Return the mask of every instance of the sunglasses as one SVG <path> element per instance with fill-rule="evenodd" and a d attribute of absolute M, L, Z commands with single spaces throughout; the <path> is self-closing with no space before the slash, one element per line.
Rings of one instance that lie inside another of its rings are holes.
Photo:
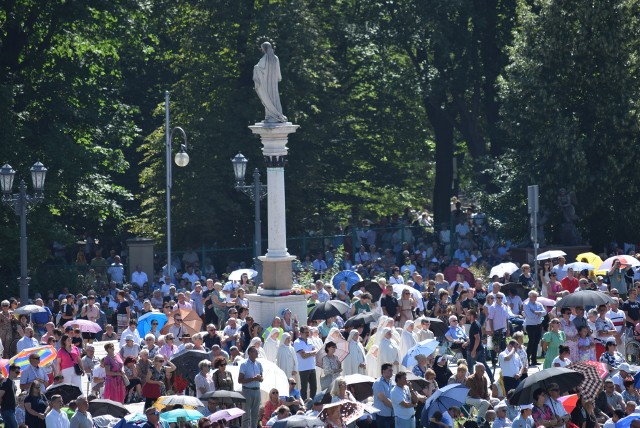
<path fill-rule="evenodd" d="M 297 383 L 293 382 L 288 383 L 291 385 L 297 385 Z"/>
<path fill-rule="evenodd" d="M 177 318 L 173 320 L 176 322 L 180 322 L 183 320 L 181 319 L 177 319 Z"/>
<path fill-rule="evenodd" d="M 151 325 L 158 325 L 158 323 L 156 322 L 152 322 Z"/>

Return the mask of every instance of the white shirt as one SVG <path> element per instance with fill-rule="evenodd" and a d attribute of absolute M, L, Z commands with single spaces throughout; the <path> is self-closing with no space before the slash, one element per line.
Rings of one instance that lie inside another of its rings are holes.
<path fill-rule="evenodd" d="M 299 338 L 294 342 L 294 349 L 296 353 L 298 364 L 298 371 L 305 371 L 314 369 L 316 360 L 314 355 L 305 358 L 302 357 L 300 351 L 309 352 L 314 351 L 314 346 L 311 344 L 306 342 Z"/>
<path fill-rule="evenodd" d="M 557 281 L 560 281 L 568 275 L 567 272 L 568 268 L 567 264 L 565 264 L 561 267 L 560 265 L 556 265 L 552 268 L 552 272 L 555 272 L 557 275 Z"/>
<path fill-rule="evenodd" d="M 570 365 L 571 363 L 571 361 L 567 358 L 566 357 L 564 361 L 560 359 L 559 355 L 557 358 L 556 356 L 552 362 L 552 367 L 556 367 L 556 364 L 559 364 L 559 367 L 566 367 Z"/>
<path fill-rule="evenodd" d="M 548 397 L 545 403 L 545 404 L 551 408 L 553 412 L 556 416 L 561 417 L 568 415 L 568 413 L 565 409 L 561 402 L 558 400 L 554 400 L 553 401 L 551 397 Z M 564 425 L 561 426 L 557 428 L 563 428 L 566 426 Z"/>
<path fill-rule="evenodd" d="M 47 415 L 45 419 L 46 424 L 46 428 L 69 428 L 70 424 L 69 420 L 65 412 L 61 412 L 54 409 L 52 409 Z"/>
<path fill-rule="evenodd" d="M 520 371 L 522 367 L 522 363 L 517 351 L 514 352 L 509 361 L 505 360 L 510 351 L 506 350 L 499 354 L 499 361 L 503 376 L 511 377 L 515 377 Z"/>
<path fill-rule="evenodd" d="M 205 393 L 200 393 L 200 388 L 204 388 L 206 391 L 204 392 L 210 392 L 215 391 L 215 386 L 214 382 L 210 373 L 205 376 L 204 377 L 201 371 L 195 377 L 194 381 L 196 388 L 196 397 L 199 398 Z"/>
<path fill-rule="evenodd" d="M 506 329 L 508 320 L 508 313 L 506 308 L 504 304 L 500 305 L 496 303 L 491 307 L 494 309 L 489 312 L 489 316 L 488 318 L 492 320 L 492 329 L 495 333 L 495 331 L 501 329 Z"/>
<path fill-rule="evenodd" d="M 141 286 L 145 283 L 148 283 L 148 277 L 145 271 L 141 272 L 134 271 L 131 276 L 131 282 L 134 283 L 139 284 L 137 285 Z"/>
<path fill-rule="evenodd" d="M 134 344 L 139 344 L 141 341 L 141 339 L 138 331 L 136 327 L 133 331 L 129 328 L 126 328 L 122 334 L 121 333 L 120 343 L 119 343 L 121 348 L 125 346 L 126 344 L 126 337 L 130 335 L 133 336 L 133 340 Z"/>

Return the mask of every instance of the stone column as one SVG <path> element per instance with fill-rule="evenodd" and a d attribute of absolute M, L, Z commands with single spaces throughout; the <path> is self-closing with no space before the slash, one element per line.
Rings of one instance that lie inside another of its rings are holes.
<path fill-rule="evenodd" d="M 147 274 L 151 286 L 151 281 L 153 281 L 154 275 L 154 245 L 155 241 L 153 239 L 136 237 L 126 241 L 129 250 L 128 263 L 128 277 L 130 280 L 132 274 L 135 270 L 136 265 L 140 264 L 142 266 L 142 270 Z"/>

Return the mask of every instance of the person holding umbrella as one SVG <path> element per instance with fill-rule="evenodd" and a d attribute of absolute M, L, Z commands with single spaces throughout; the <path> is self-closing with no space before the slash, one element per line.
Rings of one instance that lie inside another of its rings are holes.
<path fill-rule="evenodd" d="M 529 301 L 524 307 L 524 312 L 525 320 L 524 325 L 529 339 L 527 347 L 527 355 L 531 365 L 534 366 L 538 365 L 537 360 L 537 351 L 542 335 L 542 323 L 543 319 L 546 314 L 546 310 L 542 304 L 536 301 L 538 296 L 536 291 L 533 290 L 528 293 Z"/>
<path fill-rule="evenodd" d="M 341 363 L 335 355 L 335 351 L 337 350 L 337 344 L 329 340 L 325 345 L 325 349 L 326 355 L 322 359 L 323 374 L 320 379 L 320 385 L 322 390 L 328 389 L 332 383 L 342 372 L 342 367 Z"/>

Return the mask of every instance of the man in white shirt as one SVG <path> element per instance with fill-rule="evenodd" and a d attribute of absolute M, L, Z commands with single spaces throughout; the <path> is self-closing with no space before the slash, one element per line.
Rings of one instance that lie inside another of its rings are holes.
<path fill-rule="evenodd" d="M 63 403 L 63 398 L 59 395 L 53 395 L 50 401 L 50 405 L 51 409 L 47 415 L 45 419 L 46 424 L 46 428 L 70 428 L 70 423 L 66 413 L 61 411 Z"/>
<path fill-rule="evenodd" d="M 331 297 L 324 287 L 324 284 L 322 280 L 317 280 L 315 284 L 316 286 L 316 290 L 319 304 L 327 301 L 331 299 Z"/>
<path fill-rule="evenodd" d="M 506 339 L 509 335 L 509 313 L 508 308 L 505 303 L 505 295 L 501 292 L 497 292 L 495 302 L 489 313 L 487 321 L 489 327 L 488 330 L 493 332 L 493 345 L 492 362 L 495 367 L 495 361 L 498 353 L 503 351 L 506 347 Z"/>
<path fill-rule="evenodd" d="M 137 321 L 134 319 L 130 319 L 128 328 L 123 331 L 121 335 L 120 342 L 120 347 L 124 347 L 126 345 L 126 341 L 128 336 L 132 336 L 133 342 L 138 345 L 140 344 L 141 340 L 139 333 L 137 329 Z"/>
<path fill-rule="evenodd" d="M 518 343 L 516 340 L 512 339 L 509 343 L 506 350 L 505 350 L 499 354 L 499 361 L 502 372 L 503 380 L 504 382 L 505 394 L 512 389 L 516 389 L 521 380 L 524 369 L 524 366 L 517 351 Z"/>
<path fill-rule="evenodd" d="M 611 320 L 618 334 L 622 334 L 622 329 L 625 323 L 626 315 L 623 311 L 619 309 L 619 299 L 615 297 L 612 297 L 611 307 L 606 314 L 606 318 Z"/>
<path fill-rule="evenodd" d="M 17 346 L 17 351 L 18 353 L 26 349 L 40 346 L 39 345 L 37 339 L 34 338 L 34 331 L 32 327 L 26 327 L 24 330 L 24 336 L 18 341 Z"/>
<path fill-rule="evenodd" d="M 300 391 L 303 400 L 305 400 L 309 397 L 314 397 L 317 390 L 317 385 L 315 369 L 315 356 L 319 350 L 315 348 L 312 344 L 308 342 L 310 331 L 308 326 L 300 326 L 300 336 L 294 343 L 294 349 L 296 353 L 299 374 L 301 385 Z"/>
<path fill-rule="evenodd" d="M 395 381 L 396 385 L 391 389 L 390 399 L 393 409 L 393 413 L 395 417 L 395 428 L 411 428 L 415 427 L 415 408 L 419 401 L 426 401 L 425 397 L 417 394 L 408 385 L 407 376 L 405 372 L 400 372 L 395 375 Z"/>
<path fill-rule="evenodd" d="M 186 279 L 193 284 L 200 279 L 197 274 L 195 274 L 193 265 L 187 265 L 187 270 L 182 276 L 183 279 Z"/>
<path fill-rule="evenodd" d="M 566 264 L 565 266 L 565 258 L 561 256 L 558 260 L 558 264 L 553 267 L 551 270 L 557 274 L 557 280 L 560 281 L 568 275 L 568 268 Z"/>
<path fill-rule="evenodd" d="M 144 283 L 148 283 L 149 281 L 146 272 L 142 271 L 142 268 L 140 264 L 136 265 L 135 270 L 131 275 L 131 281 L 132 285 L 134 283 L 141 287 Z"/>
<path fill-rule="evenodd" d="M 569 421 L 571 417 L 565 409 L 563 405 L 559 400 L 560 394 L 560 389 L 557 383 L 551 383 L 548 387 L 548 397 L 545 404 L 551 408 L 555 416 L 563 422 L 565 423 Z M 560 428 L 565 428 L 565 424 L 560 425 L 555 425 L 555 427 Z"/>

